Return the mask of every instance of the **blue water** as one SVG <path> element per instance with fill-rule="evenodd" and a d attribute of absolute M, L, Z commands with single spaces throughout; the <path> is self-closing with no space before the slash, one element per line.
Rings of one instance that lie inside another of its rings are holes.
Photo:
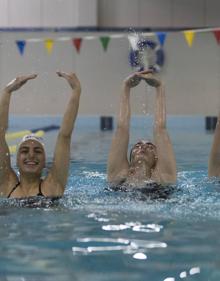
<path fill-rule="evenodd" d="M 123 280 L 136 281 L 149 280 L 158 281 L 189 280 L 220 281 L 220 180 L 207 178 L 207 165 L 209 152 L 213 135 L 204 130 L 204 117 L 168 117 L 168 126 L 175 150 L 178 168 L 178 181 L 176 191 L 165 200 L 161 199 L 153 200 L 140 194 L 106 191 L 106 159 L 112 136 L 112 132 L 100 132 L 99 127 L 99 118 L 93 117 L 82 117 L 77 120 L 77 124 L 72 139 L 70 175 L 65 195 L 58 205 L 50 208 L 20 208 L 9 200 L 5 199 L 0 199 L 0 280 L 26 281 L 41 280 L 66 280 L 119 281 Z M 13 117 L 10 122 L 10 130 L 34 129 L 43 126 L 60 123 L 60 117 L 43 117 L 39 118 Z M 134 118 L 132 122 L 131 145 L 137 139 L 152 135 L 152 119 Z M 48 167 L 51 163 L 57 131 L 52 131 L 45 134 L 45 141 L 48 157 Z M 15 166 L 15 156 L 11 159 Z"/>

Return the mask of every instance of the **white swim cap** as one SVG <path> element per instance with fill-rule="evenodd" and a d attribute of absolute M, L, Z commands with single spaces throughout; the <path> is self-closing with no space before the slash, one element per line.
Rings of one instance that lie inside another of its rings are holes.
<path fill-rule="evenodd" d="M 44 150 L 44 147 L 43 138 L 36 135 L 37 134 L 32 133 L 24 136 L 23 137 L 21 141 L 18 146 L 18 150 L 22 143 L 23 143 L 29 140 L 33 140 L 39 143 L 40 143 Z"/>

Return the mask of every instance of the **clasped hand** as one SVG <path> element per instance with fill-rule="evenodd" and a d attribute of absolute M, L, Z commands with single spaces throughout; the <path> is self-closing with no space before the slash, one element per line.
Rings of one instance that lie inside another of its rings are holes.
<path fill-rule="evenodd" d="M 136 86 L 140 83 L 141 80 L 145 80 L 147 84 L 153 87 L 159 87 L 161 84 L 160 80 L 156 78 L 151 70 L 148 70 L 144 71 L 136 72 L 126 78 L 124 82 L 127 87 L 132 88 Z"/>

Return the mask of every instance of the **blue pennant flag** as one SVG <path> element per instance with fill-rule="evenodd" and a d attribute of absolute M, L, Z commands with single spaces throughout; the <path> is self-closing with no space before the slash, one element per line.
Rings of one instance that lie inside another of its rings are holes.
<path fill-rule="evenodd" d="M 166 33 L 162 32 L 157 32 L 157 36 L 161 46 L 163 46 L 166 38 Z"/>
<path fill-rule="evenodd" d="M 26 44 L 26 41 L 22 40 L 18 40 L 20 41 L 16 41 L 17 46 L 21 55 L 23 55 Z"/>

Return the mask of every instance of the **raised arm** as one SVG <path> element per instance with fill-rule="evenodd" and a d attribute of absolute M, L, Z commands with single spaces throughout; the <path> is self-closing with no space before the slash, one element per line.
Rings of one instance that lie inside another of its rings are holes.
<path fill-rule="evenodd" d="M 209 158 L 208 169 L 208 176 L 211 177 L 219 177 L 220 175 L 220 114 L 219 112 L 218 120 L 216 126 L 213 140 L 210 154 Z"/>
<path fill-rule="evenodd" d="M 158 170 L 161 183 L 176 183 L 176 173 L 177 175 L 176 167 L 176 163 L 175 156 L 173 148 L 168 132 L 166 128 L 166 114 L 165 93 L 164 86 L 160 83 L 156 88 L 156 108 L 155 113 L 154 134 L 154 138 L 157 149 L 158 157 Z"/>
<path fill-rule="evenodd" d="M 130 92 L 131 88 L 139 84 L 140 80 L 139 73 L 135 73 L 123 80 L 122 90 L 120 98 L 120 105 L 119 112 L 117 120 L 117 127 L 113 137 L 111 146 L 108 158 L 107 173 L 109 183 L 110 182 L 118 182 L 127 176 L 129 164 L 127 157 L 127 153 L 129 141 L 129 133 L 131 112 L 130 101 Z"/>
<path fill-rule="evenodd" d="M 9 149 L 5 139 L 6 131 L 8 126 L 9 110 L 10 101 L 12 92 L 17 90 L 23 86 L 27 81 L 33 79 L 37 77 L 38 76 L 34 74 L 32 75 L 24 76 L 16 77 L 18 78 L 12 80 L 3 90 L 0 97 L 0 190 L 3 195 L 7 194 L 7 189 L 9 181 L 14 180 L 12 179 L 16 180 L 16 175 L 12 169 L 11 166 Z"/>
<path fill-rule="evenodd" d="M 165 92 L 164 87 L 161 83 L 160 80 L 155 77 L 151 72 L 144 77 L 147 83 L 152 86 L 156 88 L 156 105 L 155 110 L 154 133 L 154 141 L 157 148 L 158 159 L 157 170 L 159 177 L 160 182 L 164 184 L 169 183 L 176 183 L 176 163 L 175 156 L 173 148 L 168 132 L 166 128 L 166 115 Z"/>
<path fill-rule="evenodd" d="M 64 114 L 61 126 L 58 135 L 55 148 L 53 164 L 50 172 L 47 178 L 56 184 L 54 185 L 49 185 L 51 189 L 49 192 L 53 195 L 63 195 L 65 187 L 67 182 L 69 166 L 70 152 L 71 137 L 77 115 L 78 111 L 81 91 L 81 87 L 80 82 L 75 74 L 73 73 L 57 72 L 58 76 L 63 78 L 67 81 L 70 86 L 72 91 L 71 96 Z"/>

